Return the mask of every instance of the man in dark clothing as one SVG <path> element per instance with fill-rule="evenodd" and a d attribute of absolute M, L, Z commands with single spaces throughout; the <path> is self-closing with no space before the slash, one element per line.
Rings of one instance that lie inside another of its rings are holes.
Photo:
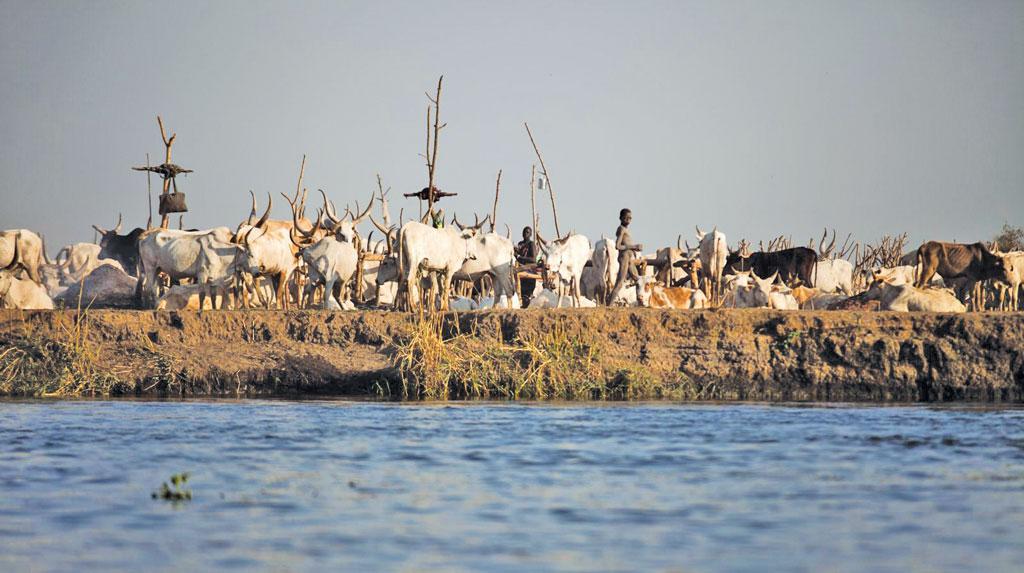
<path fill-rule="evenodd" d="M 632 242 L 628 227 L 632 219 L 631 210 L 624 208 L 620 210 L 620 224 L 616 230 L 616 249 L 618 253 L 619 272 L 613 289 L 606 304 L 611 304 L 624 286 L 627 277 L 640 280 L 634 264 L 635 253 L 642 251 L 642 244 Z"/>
<path fill-rule="evenodd" d="M 521 265 L 534 265 L 538 262 L 539 248 L 536 242 L 532 237 L 532 229 L 529 227 L 524 227 L 522 234 L 523 240 L 518 243 L 515 247 L 514 252 L 517 262 Z M 528 278 L 522 278 L 520 281 L 521 302 L 523 307 L 527 307 L 536 286 L 536 279 Z"/>

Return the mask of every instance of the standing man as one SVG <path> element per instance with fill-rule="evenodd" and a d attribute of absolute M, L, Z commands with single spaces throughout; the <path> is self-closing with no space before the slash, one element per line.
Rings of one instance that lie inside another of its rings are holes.
<path fill-rule="evenodd" d="M 622 208 L 619 215 L 620 224 L 616 230 L 616 249 L 618 253 L 619 271 L 616 282 L 606 303 L 610 304 L 616 299 L 628 276 L 636 280 L 640 280 L 633 262 L 636 253 L 642 251 L 642 244 L 632 242 L 628 227 L 632 219 L 631 209 Z"/>
<path fill-rule="evenodd" d="M 524 227 L 522 234 L 523 240 L 516 245 L 514 252 L 517 262 L 521 265 L 527 265 L 531 266 L 535 265 L 538 261 L 539 250 L 536 243 L 532 237 L 532 231 L 531 227 Z M 527 307 L 536 286 L 536 279 L 530 278 L 522 278 L 520 282 L 521 301 L 523 309 Z"/>

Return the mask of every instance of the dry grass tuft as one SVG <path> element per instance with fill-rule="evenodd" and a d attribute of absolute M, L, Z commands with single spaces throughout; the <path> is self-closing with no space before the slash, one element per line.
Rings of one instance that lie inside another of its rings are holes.
<path fill-rule="evenodd" d="M 25 395 L 49 397 L 104 396 L 132 391 L 132 387 L 120 380 L 102 364 L 97 346 L 89 342 L 88 336 L 89 322 L 88 311 L 79 310 L 75 315 L 71 326 L 61 324 L 61 332 L 54 338 L 21 340 L 0 353 L 0 395 Z"/>
<path fill-rule="evenodd" d="M 500 331 L 489 337 L 478 332 L 471 335 L 460 331 L 457 322 L 437 314 L 418 319 L 409 335 L 394 341 L 394 363 L 402 380 L 402 398 L 439 400 L 485 398 L 540 400 L 554 399 L 571 400 L 626 400 L 679 397 L 686 395 L 673 384 L 659 380 L 646 369 L 632 364 L 609 371 L 602 367 L 598 358 L 600 349 L 594 339 L 581 332 L 570 331 L 565 321 L 558 321 L 549 331 L 518 337 L 511 344 L 503 342 Z"/>

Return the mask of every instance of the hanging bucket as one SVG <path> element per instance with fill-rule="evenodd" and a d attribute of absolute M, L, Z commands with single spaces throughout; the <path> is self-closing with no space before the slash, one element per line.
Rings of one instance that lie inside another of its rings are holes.
<path fill-rule="evenodd" d="M 174 192 L 160 195 L 159 206 L 159 214 L 162 215 L 173 213 L 180 213 L 189 212 L 185 200 L 185 194 L 180 192 Z"/>

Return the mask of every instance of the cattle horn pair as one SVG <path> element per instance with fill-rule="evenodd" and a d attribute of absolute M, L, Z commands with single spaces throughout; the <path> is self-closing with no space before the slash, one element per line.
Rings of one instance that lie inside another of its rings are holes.
<path fill-rule="evenodd" d="M 475 224 L 471 226 L 464 226 L 458 222 L 457 215 L 453 215 L 452 223 L 458 227 L 462 231 L 468 230 L 479 231 L 484 224 L 490 219 L 490 215 L 487 215 L 483 221 L 480 221 L 478 215 L 475 214 Z"/>
<path fill-rule="evenodd" d="M 303 230 L 299 221 L 297 211 L 293 209 L 293 229 L 299 232 L 305 239 L 310 240 L 314 238 L 321 231 L 321 222 L 323 214 L 322 211 L 318 210 L 316 223 L 315 224 L 310 231 Z"/>
<path fill-rule="evenodd" d="M 376 199 L 375 194 L 373 194 L 365 210 L 364 210 L 357 216 L 353 215 L 349 213 L 352 218 L 352 224 L 356 225 L 363 221 L 369 214 L 375 200 Z M 356 203 L 356 212 L 360 211 L 359 210 L 358 200 Z"/>
<path fill-rule="evenodd" d="M 110 231 L 105 230 L 95 225 L 92 225 L 95 230 L 102 235 L 105 235 L 111 233 L 116 235 L 120 233 L 122 226 L 123 217 L 119 212 L 118 221 L 114 229 Z"/>

